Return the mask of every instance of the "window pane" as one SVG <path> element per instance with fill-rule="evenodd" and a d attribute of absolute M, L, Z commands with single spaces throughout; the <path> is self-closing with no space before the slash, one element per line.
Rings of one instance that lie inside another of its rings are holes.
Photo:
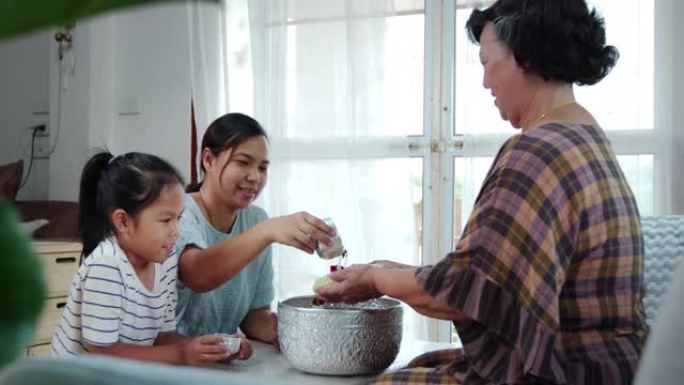
<path fill-rule="evenodd" d="M 465 26 L 473 8 L 458 7 L 456 11 L 455 38 L 455 57 L 454 78 L 455 83 L 454 134 L 504 133 L 511 134 L 515 131 L 507 122 L 502 120 L 491 95 L 482 85 L 483 77 L 483 70 L 479 60 L 479 47 L 469 41 Z"/>
<path fill-rule="evenodd" d="M 454 205 L 453 244 L 456 244 L 460 238 L 461 233 L 472 211 L 472 209 L 485 177 L 495 157 L 454 157 Z"/>
<path fill-rule="evenodd" d="M 620 58 L 615 67 L 607 77 L 596 85 L 587 87 L 575 87 L 577 100 L 589 109 L 605 130 L 653 129 L 653 125 L 654 7 L 654 0 L 634 0 L 626 2 L 621 0 L 591 0 L 590 2 L 605 19 L 607 44 L 616 46 L 620 52 Z M 465 24 L 473 8 L 461 8 L 456 10 L 455 43 L 455 134 L 502 133 L 511 133 L 512 127 L 506 122 L 502 121 L 488 90 L 482 88 L 482 69 L 478 59 L 479 47 L 468 41 Z"/>
<path fill-rule="evenodd" d="M 588 87 L 576 87 L 576 99 L 588 108 L 605 130 L 653 129 L 654 125 L 654 16 L 654 0 L 588 0 L 589 4 L 595 6 L 598 13 L 604 17 L 606 26 L 606 42 L 619 50 L 620 56 L 613 70 L 598 84 Z"/>
<path fill-rule="evenodd" d="M 388 259 L 406 264 L 419 265 L 421 260 L 419 244 L 421 237 L 421 217 L 419 209 L 422 202 L 423 158 L 390 158 L 386 159 L 332 160 L 325 159 L 309 160 L 283 160 L 274 165 L 270 173 L 273 177 L 264 196 L 271 199 L 267 203 L 272 215 L 291 213 L 304 208 L 314 215 L 333 218 L 345 247 L 348 251 L 348 264 L 369 262 L 378 259 Z M 275 246 L 276 282 L 278 300 L 292 296 L 312 294 L 312 285 L 315 279 L 329 272 L 329 266 L 336 262 L 320 259 L 290 247 Z M 418 327 L 424 320 L 406 308 L 404 322 L 406 336 L 426 338 L 426 327 Z"/>
<path fill-rule="evenodd" d="M 468 158 L 454 157 L 454 218 L 453 235 L 454 245 L 456 244 L 472 210 L 475 200 L 489 168 L 494 159 L 493 157 L 478 157 Z M 634 195 L 641 215 L 654 215 L 654 157 L 650 154 L 632 155 L 617 156 L 618 161 Z"/>
<path fill-rule="evenodd" d="M 293 14 L 297 9 L 289 9 L 290 21 L 287 31 L 286 105 L 287 119 L 284 135 L 288 137 L 342 137 L 423 135 L 424 14 L 422 8 L 405 10 L 399 6 L 414 2 L 398 1 L 395 7 L 386 1 L 342 2 L 344 1 L 307 2 L 306 15 L 317 15 L 321 18 L 300 18 Z M 327 18 L 321 14 L 331 14 Z"/>
<path fill-rule="evenodd" d="M 409 12 L 421 12 L 425 9 L 423 0 L 353 0 L 336 1 L 304 0 L 289 0 L 287 3 L 287 13 L 288 21 L 297 22 L 301 22 L 309 20 L 320 20 L 338 18 L 344 18 L 352 16 L 358 16 L 362 17 L 370 15 L 390 15 Z"/>
<path fill-rule="evenodd" d="M 577 100 L 586 105 L 605 130 L 653 129 L 653 104 L 654 28 L 654 7 L 653 0 L 633 0 L 629 1 L 613 0 L 589 0 L 589 4 L 595 6 L 598 13 L 604 17 L 606 25 L 606 41 L 620 50 L 620 58 L 610 74 L 598 84 L 590 87 L 575 87 Z"/>
<path fill-rule="evenodd" d="M 633 155 L 617 156 L 618 161 L 634 195 L 641 215 L 654 215 L 654 158 L 652 154 L 645 154 L 643 155 Z"/>

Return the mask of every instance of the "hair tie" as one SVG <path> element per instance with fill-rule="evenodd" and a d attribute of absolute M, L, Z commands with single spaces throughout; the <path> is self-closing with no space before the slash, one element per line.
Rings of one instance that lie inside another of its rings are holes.
<path fill-rule="evenodd" d="M 128 153 L 124 153 L 117 156 L 113 156 L 108 162 L 108 165 L 111 165 L 116 159 L 121 158 L 125 158 Z"/>

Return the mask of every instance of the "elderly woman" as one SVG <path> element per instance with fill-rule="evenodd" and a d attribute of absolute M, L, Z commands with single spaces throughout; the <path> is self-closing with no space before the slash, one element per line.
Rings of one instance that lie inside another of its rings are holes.
<path fill-rule="evenodd" d="M 502 117 L 522 132 L 509 139 L 499 151 L 484 182 L 474 208 L 455 250 L 434 266 L 414 267 L 388 262 L 358 265 L 331 275 L 336 284 L 317 291 L 327 301 L 356 302 L 384 295 L 400 299 L 427 316 L 453 321 L 463 343 L 463 350 L 433 352 L 417 358 L 404 370 L 379 376 L 376 383 L 536 384 L 631 384 L 647 331 L 643 307 L 643 249 L 639 215 L 635 201 L 606 136 L 589 111 L 575 101 L 572 84 L 589 85 L 599 82 L 610 70 L 619 56 L 615 47 L 605 45 L 604 22 L 581 0 L 500 0 L 488 8 L 473 11 L 466 26 L 473 41 L 480 44 L 480 57 L 484 70 L 483 86 L 490 90 Z"/>

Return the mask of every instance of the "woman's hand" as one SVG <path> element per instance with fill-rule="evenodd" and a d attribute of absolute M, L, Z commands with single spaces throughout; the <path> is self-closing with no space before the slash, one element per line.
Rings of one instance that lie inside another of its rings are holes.
<path fill-rule="evenodd" d="M 377 260 L 370 262 L 371 265 L 388 268 L 414 268 L 414 266 L 409 265 L 389 260 Z"/>
<path fill-rule="evenodd" d="M 334 302 L 355 303 L 382 296 L 383 294 L 378 291 L 375 280 L 375 271 L 383 268 L 382 267 L 366 264 L 357 264 L 330 274 L 331 279 L 336 283 L 317 289 L 317 295 L 327 302 Z"/>
<path fill-rule="evenodd" d="M 228 359 L 230 355 L 226 348 L 222 343 L 222 337 L 215 335 L 204 335 L 202 336 L 185 340 L 178 343 L 183 363 L 191 365 L 204 365 Z"/>
<path fill-rule="evenodd" d="M 240 329 L 250 338 L 275 345 L 276 349 L 278 349 L 277 314 L 268 308 L 260 308 L 251 310 L 240 325 Z"/>
<path fill-rule="evenodd" d="M 332 245 L 329 238 L 335 235 L 335 230 L 316 217 L 306 212 L 299 212 L 294 214 L 271 218 L 261 223 L 265 228 L 269 237 L 272 241 L 290 246 L 295 247 L 310 254 L 316 249 L 316 242 L 321 242 L 328 246 Z"/>

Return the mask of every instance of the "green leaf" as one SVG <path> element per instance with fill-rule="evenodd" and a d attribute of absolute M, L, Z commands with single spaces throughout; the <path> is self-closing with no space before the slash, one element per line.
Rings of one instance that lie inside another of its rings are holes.
<path fill-rule="evenodd" d="M 105 12 L 111 10 L 134 5 L 138 5 L 164 1 L 175 1 L 173 0 L 0 0 L 0 39 L 51 26 L 72 24 L 75 20 Z M 209 0 L 216 2 L 220 0 Z"/>
<path fill-rule="evenodd" d="M 42 308 L 46 290 L 40 263 L 36 254 L 31 247 L 29 239 L 19 232 L 16 212 L 9 203 L 0 200 L 0 278 L 0 310 L 0 364 L 0 368 L 13 359 L 22 346 L 30 341 L 33 329 Z"/>

